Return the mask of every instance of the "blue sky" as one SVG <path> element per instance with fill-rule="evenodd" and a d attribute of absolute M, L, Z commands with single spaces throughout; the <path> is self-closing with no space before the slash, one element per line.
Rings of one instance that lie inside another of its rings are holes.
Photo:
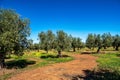
<path fill-rule="evenodd" d="M 120 33 L 120 0 L 0 0 L 0 7 L 5 8 L 9 8 L 13 9 L 21 15 L 21 17 L 25 17 L 29 18 L 31 22 L 30 24 L 31 30 L 31 34 L 30 39 L 31 37 L 34 41 L 35 42 L 39 42 L 37 41 L 38 35 L 38 33 L 42 31 L 53 30 L 51 31 L 55 32 L 58 30 L 63 30 L 69 34 L 73 35 L 73 36 L 82 38 L 84 42 L 86 38 L 88 33 L 100 33 L 100 34 L 104 33 L 109 32 L 114 35 Z"/>

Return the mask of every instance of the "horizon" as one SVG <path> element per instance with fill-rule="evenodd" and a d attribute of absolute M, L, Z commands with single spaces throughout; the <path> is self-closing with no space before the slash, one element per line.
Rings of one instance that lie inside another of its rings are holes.
<path fill-rule="evenodd" d="M 112 34 L 110 35 L 120 34 L 120 1 L 118 0 L 78 0 L 28 0 L 30 1 L 24 0 L 0 0 L 0 7 L 3 8 L 8 8 L 13 9 L 23 17 L 26 17 L 30 19 L 30 23 L 31 33 L 30 39 L 34 39 L 34 43 L 38 43 L 37 37 L 38 39 L 38 33 L 40 33 L 42 31 L 52 30 L 54 33 L 59 30 L 62 30 L 68 34 L 70 34 L 75 37 L 80 37 L 84 43 L 86 39 L 88 34 L 91 33 L 101 34 L 110 32 Z"/>

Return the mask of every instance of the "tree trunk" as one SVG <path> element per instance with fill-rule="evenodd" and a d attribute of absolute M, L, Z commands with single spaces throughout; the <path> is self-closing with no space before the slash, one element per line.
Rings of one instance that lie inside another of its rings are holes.
<path fill-rule="evenodd" d="M 5 68 L 5 55 L 4 54 L 0 54 L 0 69 Z"/>
<path fill-rule="evenodd" d="M 73 50 L 74 53 L 76 51 L 74 47 Z"/>
<path fill-rule="evenodd" d="M 62 57 L 61 52 L 62 51 L 58 51 L 58 56 L 57 54 L 58 58 L 61 57 Z"/>
<path fill-rule="evenodd" d="M 98 47 L 97 52 L 98 54 L 100 51 L 101 47 Z"/>
<path fill-rule="evenodd" d="M 116 48 L 116 51 L 120 50 L 118 48 L 120 47 L 116 46 L 115 50 Z"/>
<path fill-rule="evenodd" d="M 106 49 L 106 46 L 104 46 L 104 49 Z"/>

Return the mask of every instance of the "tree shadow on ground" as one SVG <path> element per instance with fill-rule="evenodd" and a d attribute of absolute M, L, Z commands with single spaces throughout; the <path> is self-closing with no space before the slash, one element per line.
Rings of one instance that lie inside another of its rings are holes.
<path fill-rule="evenodd" d="M 27 67 L 28 65 L 32 65 L 36 63 L 36 61 L 26 60 L 27 59 L 24 59 L 20 60 L 15 60 L 7 61 L 6 64 L 6 68 L 9 69 L 16 68 L 14 69 L 19 69 Z"/>
<path fill-rule="evenodd" d="M 96 54 L 96 52 L 81 52 L 81 54 Z"/>
<path fill-rule="evenodd" d="M 84 72 L 86 76 L 78 75 L 72 77 L 72 80 L 120 80 L 120 74 L 117 72 L 111 72 L 108 70 L 103 70 L 95 71 L 87 70 L 83 70 L 83 72 Z"/>
<path fill-rule="evenodd" d="M 56 55 L 42 55 L 40 58 L 42 59 L 53 58 L 60 58 Z M 62 58 L 71 57 L 67 55 L 62 55 L 61 58 Z"/>
<path fill-rule="evenodd" d="M 105 54 L 107 52 L 102 51 L 98 53 L 97 52 L 87 51 L 89 52 L 85 51 L 87 52 L 81 52 L 81 54 Z"/>

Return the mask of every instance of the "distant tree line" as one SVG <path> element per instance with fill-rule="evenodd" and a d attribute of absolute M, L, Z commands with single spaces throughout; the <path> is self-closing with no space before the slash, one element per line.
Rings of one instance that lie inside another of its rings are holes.
<path fill-rule="evenodd" d="M 94 49 L 96 46 L 98 48 L 97 51 L 98 54 L 101 48 L 107 49 L 106 48 L 112 47 L 116 50 L 118 51 L 118 50 L 120 46 L 120 35 L 116 34 L 117 35 L 113 36 L 109 33 L 105 33 L 101 35 L 99 34 L 88 34 L 88 36 L 86 40 L 86 47 L 88 47 L 90 49 Z"/>
<path fill-rule="evenodd" d="M 80 38 L 76 38 L 71 36 L 72 35 L 69 35 L 63 31 L 61 30 L 56 32 L 56 34 L 55 34 L 50 30 L 46 31 L 48 32 L 40 32 L 38 36 L 40 41 L 40 48 L 43 49 L 48 53 L 49 50 L 54 49 L 58 51 L 58 55 L 60 58 L 61 54 L 61 51 L 67 50 L 71 50 L 69 49 L 73 48 L 74 52 L 76 48 L 81 49 L 83 46 L 84 48 L 84 43 L 82 42 Z"/>
<path fill-rule="evenodd" d="M 49 50 L 54 49 L 58 51 L 58 55 L 61 56 L 61 51 L 68 50 L 74 49 L 72 50 L 75 52 L 77 48 L 78 50 L 82 48 L 87 47 L 90 49 L 94 50 L 94 48 L 97 48 L 97 51 L 95 52 L 99 53 L 102 48 L 106 49 L 110 47 L 112 47 L 117 51 L 119 50 L 120 44 L 120 36 L 117 34 L 113 36 L 109 33 L 105 33 L 101 35 L 102 34 L 88 34 L 88 36 L 85 43 L 81 41 L 83 40 L 82 39 L 78 37 L 73 37 L 70 35 L 69 35 L 63 31 L 61 30 L 62 31 L 57 31 L 55 35 L 51 30 L 49 30 L 45 32 L 40 32 L 38 35 L 40 44 L 39 42 L 39 48 L 44 50 L 48 53 Z"/>

